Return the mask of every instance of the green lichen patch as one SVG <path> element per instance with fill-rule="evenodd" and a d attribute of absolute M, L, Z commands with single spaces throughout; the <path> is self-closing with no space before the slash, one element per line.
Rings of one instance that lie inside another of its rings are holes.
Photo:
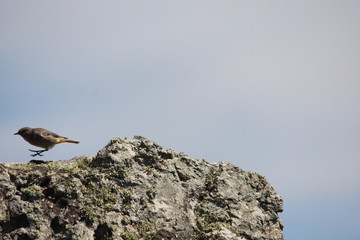
<path fill-rule="evenodd" d="M 209 172 L 206 176 L 205 181 L 205 189 L 210 192 L 214 192 L 218 191 L 218 178 L 221 173 L 221 171 L 220 169 L 210 168 Z"/>
<path fill-rule="evenodd" d="M 120 191 L 120 195 L 122 199 L 121 211 L 125 212 L 131 207 L 132 199 L 132 194 L 131 190 L 125 190 L 127 189 Z"/>
<path fill-rule="evenodd" d="M 22 196 L 21 196 L 23 200 L 32 202 L 40 199 L 44 196 L 43 192 L 43 188 L 36 184 L 19 189 L 22 194 Z"/>
<path fill-rule="evenodd" d="M 115 186 L 111 187 L 107 186 L 101 186 L 95 182 L 90 181 L 81 188 L 81 190 L 83 197 L 79 199 L 79 204 L 81 212 L 92 222 L 95 221 L 97 215 L 104 212 L 113 210 L 117 200 L 119 188 Z"/>
<path fill-rule="evenodd" d="M 121 235 L 122 240 L 140 240 L 140 238 L 134 233 L 127 230 L 128 231 L 126 231 L 122 234 Z"/>
<path fill-rule="evenodd" d="M 154 224 L 153 224 L 149 222 L 144 220 L 145 221 L 140 222 L 137 227 L 137 230 L 141 237 L 145 240 L 150 240 L 151 238 L 154 234 L 156 230 Z"/>
<path fill-rule="evenodd" d="M 195 209 L 196 220 L 196 224 L 199 233 L 204 233 L 199 235 L 200 236 L 206 236 L 210 235 L 207 233 L 210 233 L 218 231 L 224 226 L 231 225 L 232 221 L 232 220 L 229 214 L 224 209 L 214 206 L 214 204 L 210 202 L 206 201 L 202 201 L 197 205 Z"/>

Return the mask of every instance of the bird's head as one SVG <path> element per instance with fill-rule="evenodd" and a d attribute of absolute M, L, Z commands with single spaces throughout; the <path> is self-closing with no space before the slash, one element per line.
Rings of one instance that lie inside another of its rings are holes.
<path fill-rule="evenodd" d="M 29 130 L 31 129 L 28 127 L 24 127 L 20 129 L 19 129 L 17 133 L 14 133 L 14 135 L 20 135 L 22 136 Z"/>

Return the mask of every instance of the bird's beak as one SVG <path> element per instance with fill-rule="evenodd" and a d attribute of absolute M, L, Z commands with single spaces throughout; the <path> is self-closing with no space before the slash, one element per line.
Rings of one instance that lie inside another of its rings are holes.
<path fill-rule="evenodd" d="M 18 135 L 20 133 L 14 133 L 14 135 Z"/>

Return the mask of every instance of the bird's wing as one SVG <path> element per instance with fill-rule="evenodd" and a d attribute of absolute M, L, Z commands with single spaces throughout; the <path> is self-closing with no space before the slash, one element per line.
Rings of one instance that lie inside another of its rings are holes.
<path fill-rule="evenodd" d="M 42 137 L 49 138 L 49 137 L 60 138 L 58 137 L 65 138 L 63 137 L 62 137 L 59 135 L 55 133 L 42 128 L 37 128 L 39 133 Z"/>

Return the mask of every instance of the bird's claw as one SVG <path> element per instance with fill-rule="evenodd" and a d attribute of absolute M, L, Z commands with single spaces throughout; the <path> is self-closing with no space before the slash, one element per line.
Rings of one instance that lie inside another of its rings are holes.
<path fill-rule="evenodd" d="M 43 154 L 42 153 L 48 150 L 44 149 L 46 150 L 33 150 L 29 149 L 29 151 L 34 152 L 35 152 L 35 154 L 31 154 L 32 157 L 39 156 L 43 156 Z"/>

